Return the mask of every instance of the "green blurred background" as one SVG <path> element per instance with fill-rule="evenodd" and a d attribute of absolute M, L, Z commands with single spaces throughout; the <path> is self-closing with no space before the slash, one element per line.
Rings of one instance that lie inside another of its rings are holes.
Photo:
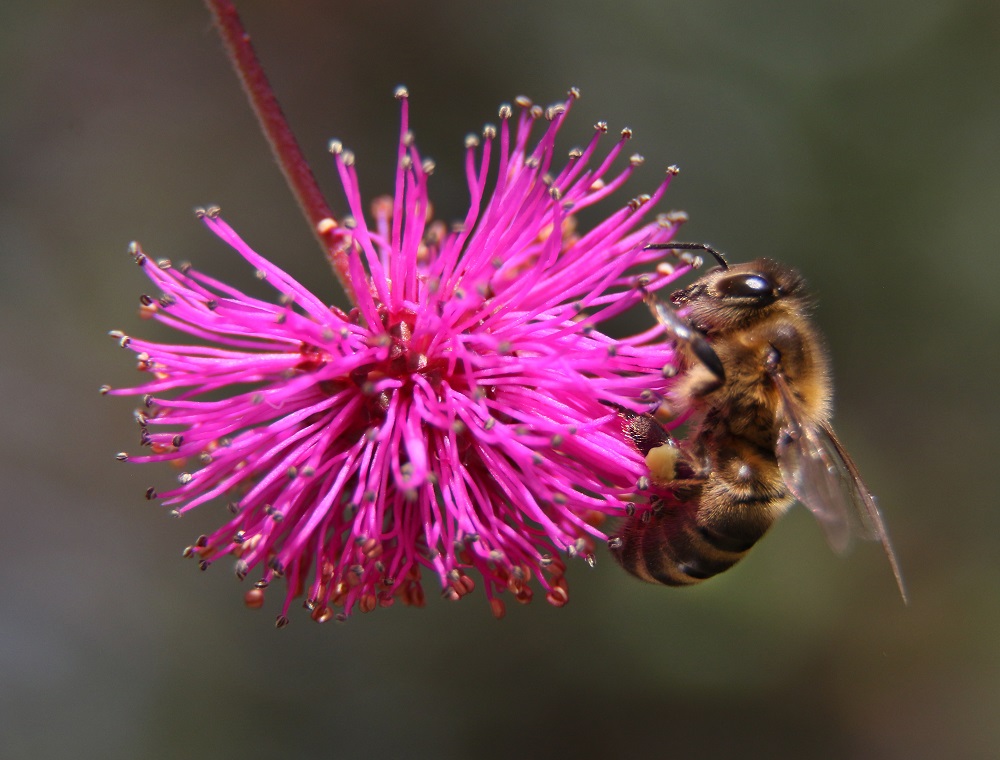
<path fill-rule="evenodd" d="M 571 604 L 560 611 L 538 602 L 495 622 L 481 594 L 454 605 L 432 598 L 424 611 L 398 607 L 320 627 L 294 609 L 290 628 L 275 631 L 276 594 L 262 613 L 244 610 L 239 582 L 222 566 L 203 575 L 180 549 L 221 518 L 221 505 L 174 522 L 142 498 L 147 484 L 166 485 L 171 471 L 118 465 L 114 452 L 137 447 L 129 400 L 100 398 L 98 386 L 133 382 L 132 360 L 103 335 L 111 327 L 165 337 L 134 315 L 146 282 L 125 252 L 129 240 L 247 286 L 249 269 L 196 222 L 191 207 L 215 202 L 251 244 L 329 299 L 339 297 L 331 277 L 260 136 L 203 8 L 196 0 L 131 3 L 6 1 L 0 11 L 0 325 L 4 495 L 0 531 L 0 755 L 6 758 L 339 757 L 501 758 L 540 757 L 997 758 L 1000 754 L 1000 516 L 995 497 L 1000 177 L 1000 4 L 973 0 L 614 2 L 242 2 L 246 22 L 294 127 L 336 209 L 344 209 L 324 146 L 334 136 L 355 149 L 366 196 L 390 190 L 398 112 L 392 88 L 408 84 L 418 145 L 439 164 L 431 188 L 440 217 L 463 215 L 462 137 L 496 118 L 496 106 L 522 93 L 548 104 L 575 84 L 584 94 L 566 128 L 567 144 L 586 140 L 596 119 L 631 128 L 647 163 L 621 200 L 654 187 L 668 163 L 682 166 L 666 202 L 692 215 L 683 238 L 710 241 L 738 260 L 768 254 L 801 268 L 815 289 L 837 372 L 837 427 L 883 506 L 913 598 L 904 609 L 877 546 L 860 546 L 847 561 L 833 556 L 806 510 L 795 509 L 736 570 L 696 589 L 670 590 L 635 583 L 602 554 L 596 570 L 571 565 Z"/>

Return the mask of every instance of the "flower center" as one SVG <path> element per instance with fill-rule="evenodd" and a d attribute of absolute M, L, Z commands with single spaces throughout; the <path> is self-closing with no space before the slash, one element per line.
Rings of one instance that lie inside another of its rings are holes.
<path fill-rule="evenodd" d="M 432 358 L 427 352 L 433 336 L 424 331 L 415 337 L 416 313 L 406 310 L 392 314 L 383 305 L 379 309 L 384 331 L 370 336 L 368 344 L 388 348 L 384 359 L 358 365 L 344 375 L 325 378 L 317 383 L 320 390 L 327 395 L 334 395 L 352 387 L 361 395 L 367 413 L 359 423 L 362 428 L 380 424 L 384 419 L 395 394 L 402 394 L 404 398 L 412 398 L 416 375 L 420 376 L 436 390 L 440 389 L 446 375 L 451 376 L 449 384 L 458 379 L 460 386 L 465 386 L 464 375 L 459 368 L 452 372 L 448 371 L 448 361 L 442 358 Z M 300 347 L 300 359 L 295 369 L 303 373 L 318 372 L 335 360 L 331 354 L 322 348 L 305 342 Z M 392 380 L 388 388 L 385 380 Z"/>

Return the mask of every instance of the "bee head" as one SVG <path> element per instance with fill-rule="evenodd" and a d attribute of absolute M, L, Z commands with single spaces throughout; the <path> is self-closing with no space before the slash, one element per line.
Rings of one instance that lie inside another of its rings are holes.
<path fill-rule="evenodd" d="M 729 329 L 746 328 L 778 311 L 791 309 L 800 310 L 805 304 L 805 283 L 798 273 L 769 259 L 758 259 L 751 262 L 713 269 L 686 288 L 674 292 L 670 300 L 677 309 L 687 309 L 687 319 L 700 330 L 708 335 Z"/>

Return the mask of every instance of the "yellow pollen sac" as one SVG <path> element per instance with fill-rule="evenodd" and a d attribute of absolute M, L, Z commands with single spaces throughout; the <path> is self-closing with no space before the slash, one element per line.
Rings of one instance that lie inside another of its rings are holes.
<path fill-rule="evenodd" d="M 651 478 L 658 483 L 667 483 L 676 479 L 676 464 L 679 454 L 679 449 L 668 443 L 664 443 L 649 450 L 645 457 L 645 461 L 650 473 Z"/>

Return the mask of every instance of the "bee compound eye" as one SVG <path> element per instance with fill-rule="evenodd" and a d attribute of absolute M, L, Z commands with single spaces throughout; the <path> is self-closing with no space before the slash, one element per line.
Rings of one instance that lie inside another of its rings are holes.
<path fill-rule="evenodd" d="M 732 275 L 720 279 L 716 285 L 719 295 L 724 298 L 744 298 L 752 299 L 762 304 L 772 303 L 776 298 L 776 288 L 770 279 L 762 275 L 753 273 Z"/>

